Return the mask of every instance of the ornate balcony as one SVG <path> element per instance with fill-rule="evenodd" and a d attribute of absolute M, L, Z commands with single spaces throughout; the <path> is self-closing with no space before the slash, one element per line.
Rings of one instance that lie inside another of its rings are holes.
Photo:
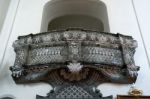
<path fill-rule="evenodd" d="M 120 34 L 116 34 L 101 32 L 87 30 L 77 29 L 67 29 L 69 30 L 54 31 L 36 34 L 32 34 L 18 37 L 18 40 L 15 41 L 13 45 L 16 53 L 16 60 L 14 65 L 10 68 L 12 72 L 12 76 L 17 83 L 25 83 L 41 81 L 49 83 L 55 87 L 61 86 L 62 82 L 65 86 L 70 83 L 81 86 L 85 84 L 85 83 L 90 86 L 96 86 L 100 84 L 105 82 L 122 83 L 134 83 L 137 77 L 137 71 L 139 70 L 139 66 L 135 66 L 133 55 L 134 56 L 135 49 L 137 46 L 137 42 L 130 36 Z M 50 97 L 45 99 L 51 99 Z"/>

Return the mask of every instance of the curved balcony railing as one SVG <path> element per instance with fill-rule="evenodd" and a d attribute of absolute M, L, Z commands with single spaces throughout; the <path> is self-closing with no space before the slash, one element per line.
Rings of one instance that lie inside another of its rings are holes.
<path fill-rule="evenodd" d="M 76 29 L 67 29 L 69 30 L 55 31 L 47 32 L 43 33 L 33 34 L 18 37 L 18 40 L 15 41 L 13 45 L 14 48 L 16 53 L 16 60 L 14 66 L 10 67 L 13 73 L 13 78 L 17 78 L 23 75 L 23 71 L 42 70 L 47 70 L 47 68 L 53 69 L 60 68 L 67 68 L 71 71 L 77 71 L 77 72 L 81 70 L 85 67 L 92 68 L 101 69 L 101 68 L 113 70 L 119 70 L 119 74 L 116 74 L 121 77 L 123 73 L 124 72 L 125 72 L 135 79 L 137 75 L 137 72 L 139 68 L 135 65 L 133 57 L 134 56 L 135 48 L 137 47 L 137 43 L 131 36 L 127 36 L 120 34 L 115 34 L 95 31 Z M 106 69 L 105 74 L 109 76 L 113 75 L 107 71 Z M 109 77 L 112 78 L 114 77 Z"/>

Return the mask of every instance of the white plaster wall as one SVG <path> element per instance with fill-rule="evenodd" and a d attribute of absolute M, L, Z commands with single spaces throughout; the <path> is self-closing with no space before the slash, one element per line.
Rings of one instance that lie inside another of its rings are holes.
<path fill-rule="evenodd" d="M 14 62 L 15 56 L 12 46 L 13 41 L 17 39 L 17 36 L 21 35 L 25 35 L 31 33 L 35 33 L 40 32 L 41 23 L 42 17 L 42 13 L 43 7 L 46 2 L 48 2 L 48 0 L 20 0 L 14 0 L 14 1 L 10 3 L 14 3 L 16 1 L 16 7 L 18 2 L 19 6 L 15 9 L 17 9 L 17 11 L 14 9 L 9 9 L 9 11 L 14 12 L 16 11 L 16 15 L 14 19 L 12 20 L 14 20 L 14 24 L 12 24 L 13 22 L 10 22 L 12 27 L 10 32 L 6 32 L 11 36 L 5 35 L 0 35 L 0 39 L 4 40 L 5 39 L 1 39 L 6 37 L 8 42 L 4 45 L 8 46 L 4 46 L 5 50 L 4 52 L 0 53 L 0 55 L 5 56 L 0 60 L 2 61 L 0 65 L 0 97 L 4 95 L 12 94 L 13 95 L 18 99 L 35 99 L 36 94 L 45 95 L 52 88 L 47 84 L 40 83 L 36 84 L 24 84 L 18 85 L 13 81 L 11 77 L 11 73 L 9 70 L 9 66 L 12 66 Z M 137 40 L 139 45 L 136 51 L 135 56 L 135 61 L 136 65 L 141 66 L 141 70 L 139 71 L 139 75 L 135 85 L 140 88 L 144 90 L 144 95 L 150 95 L 150 89 L 149 85 L 150 79 L 150 70 L 143 43 L 137 22 L 133 7 L 131 0 L 101 0 L 106 3 L 108 11 L 109 20 L 110 26 L 110 31 L 114 33 L 118 33 L 116 32 L 122 33 L 127 35 L 131 35 Z M 104 96 L 109 95 L 114 95 L 114 97 L 118 94 L 127 94 L 128 90 L 131 85 L 119 84 L 121 85 L 115 84 L 103 84 L 99 86 L 99 87 L 104 95 Z M 9 26 L 7 29 L 8 22 L 6 25 L 5 23 L 6 29 L 10 30 Z M 6 19 L 9 20 L 10 18 Z M 12 7 L 12 5 L 9 6 Z"/>
<path fill-rule="evenodd" d="M 3 25 L 5 18 L 7 14 L 7 12 L 10 2 L 10 0 L 0 0 L 0 31 L 1 33 L 1 29 Z"/>
<path fill-rule="evenodd" d="M 141 34 L 141 38 L 142 37 L 145 44 L 145 50 L 146 48 L 148 58 L 150 59 L 150 45 L 149 47 L 150 41 L 150 37 L 149 39 L 150 35 L 149 31 L 150 25 L 150 11 L 149 13 L 150 5 L 150 0 L 134 0 L 134 4 L 136 12 L 138 18 L 137 21 L 139 22 L 139 26 Z M 150 62 L 149 63 L 150 65 Z"/>
<path fill-rule="evenodd" d="M 7 47 L 8 40 L 12 31 L 12 29 L 14 22 L 17 10 L 19 4 L 18 1 L 20 0 L 13 0 L 15 1 L 11 1 L 9 7 L 8 6 L 8 11 L 4 12 L 7 13 L 7 17 L 6 15 L 5 20 L 2 27 L 4 28 L 1 29 L 0 36 L 0 45 L 1 43 L 0 48 L 1 46 L 0 51 L 0 66 L 3 60 L 4 55 L 6 50 L 6 45 Z M 0 20 L 4 19 L 2 18 L 2 16 Z M 1 65 L 0 69 L 2 67 Z"/>

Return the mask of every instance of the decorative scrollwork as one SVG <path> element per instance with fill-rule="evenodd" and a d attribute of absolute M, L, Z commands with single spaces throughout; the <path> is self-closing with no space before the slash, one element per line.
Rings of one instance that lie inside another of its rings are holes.
<path fill-rule="evenodd" d="M 66 85 L 70 85 L 75 89 L 70 89 L 72 91 L 79 92 L 82 88 L 87 87 L 91 90 L 91 89 L 99 84 L 104 82 L 131 83 L 135 82 L 137 77 L 137 73 L 139 69 L 139 67 L 135 65 L 134 60 L 134 55 L 136 46 L 137 48 L 137 43 L 131 36 L 127 36 L 119 34 L 115 34 L 100 32 L 85 30 L 74 29 L 72 30 L 57 31 L 45 32 L 47 33 L 32 34 L 18 37 L 18 40 L 15 41 L 13 45 L 16 53 L 16 60 L 14 64 L 10 69 L 12 72 L 12 76 L 17 83 L 34 82 L 41 81 L 49 83 L 53 85 L 53 87 L 58 90 L 54 90 L 54 93 L 49 95 L 46 97 L 42 97 L 38 96 L 37 99 L 57 99 L 61 97 L 77 97 L 84 96 L 85 98 L 89 97 L 92 99 L 111 99 L 112 97 L 106 98 L 100 97 L 95 95 L 94 91 L 87 91 L 87 89 L 82 93 L 88 93 L 85 95 L 77 95 L 67 94 L 63 91 L 59 92 L 58 88 L 59 89 Z M 67 91 L 69 87 L 63 89 Z"/>

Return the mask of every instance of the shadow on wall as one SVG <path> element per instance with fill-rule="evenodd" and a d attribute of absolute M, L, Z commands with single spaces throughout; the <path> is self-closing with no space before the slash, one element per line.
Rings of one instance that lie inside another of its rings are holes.
<path fill-rule="evenodd" d="M 55 20 L 50 21 L 50 23 L 48 25 L 48 31 L 53 30 L 61 30 L 69 28 L 80 28 L 88 30 L 103 31 L 104 31 L 104 27 L 102 21 L 97 19 L 93 17 L 82 15 L 64 15 L 66 16 L 61 16 L 57 18 L 53 19 Z"/>
<path fill-rule="evenodd" d="M 43 14 L 41 26 L 41 32 L 44 32 L 54 30 L 58 30 L 70 28 L 81 28 L 89 30 L 100 31 L 108 32 L 110 31 L 109 27 L 109 23 L 108 18 L 106 5 L 102 2 L 99 0 L 53 0 L 45 4 L 43 11 Z"/>
<path fill-rule="evenodd" d="M 1 97 L 0 98 L 1 99 L 16 99 L 14 96 L 10 95 L 5 95 Z"/>

